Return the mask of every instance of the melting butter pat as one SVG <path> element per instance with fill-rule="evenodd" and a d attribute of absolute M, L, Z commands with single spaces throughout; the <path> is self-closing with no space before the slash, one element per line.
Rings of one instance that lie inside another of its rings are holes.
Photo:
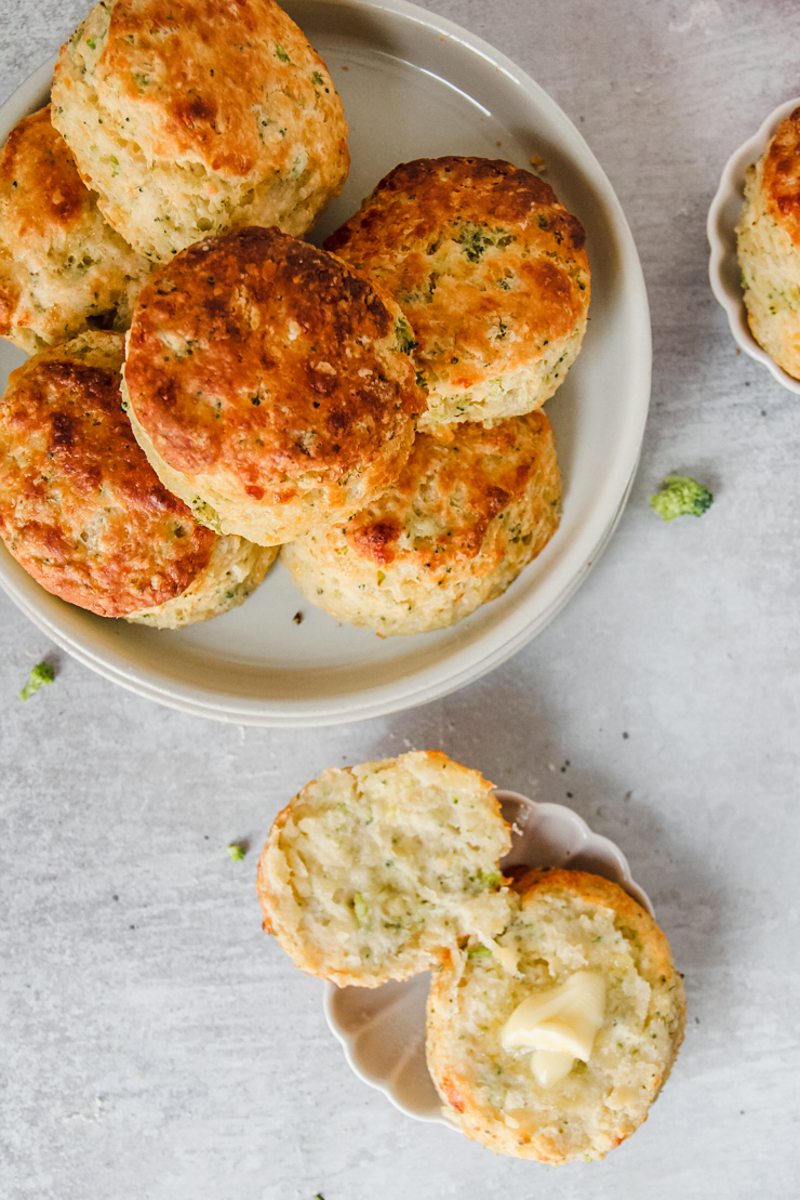
<path fill-rule="evenodd" d="M 557 986 L 536 993 L 519 1004 L 501 1029 L 501 1044 L 505 1050 L 532 1050 L 531 1066 L 534 1076 L 542 1087 L 549 1088 L 562 1080 L 572 1068 L 576 1059 L 587 1063 L 591 1055 L 595 1037 L 605 1018 L 606 986 L 603 977 L 593 972 L 580 969 Z"/>

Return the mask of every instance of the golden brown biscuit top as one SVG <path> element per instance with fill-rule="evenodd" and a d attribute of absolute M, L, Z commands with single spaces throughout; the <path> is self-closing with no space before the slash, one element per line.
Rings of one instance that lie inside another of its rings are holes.
<path fill-rule="evenodd" d="M 195 524 L 188 508 L 161 485 L 135 440 L 121 404 L 119 374 L 122 358 L 122 336 L 96 331 L 35 356 L 13 373 L 0 406 L 0 535 L 15 558 L 46 590 L 103 616 L 121 616 L 166 602 L 182 593 L 209 561 L 216 535 Z"/>
<path fill-rule="evenodd" d="M 383 452 L 388 442 L 405 433 L 424 404 L 407 351 L 408 327 L 398 310 L 345 264 L 325 252 L 273 229 L 250 228 L 209 239 L 188 248 L 153 276 L 139 297 L 128 344 L 125 377 L 136 415 L 161 456 L 172 468 L 194 475 L 217 471 L 255 499 L 279 503 L 294 496 L 293 481 L 299 478 L 337 479 Z"/>
<path fill-rule="evenodd" d="M 352 517 L 342 529 L 352 550 L 381 567 L 401 558 L 405 562 L 418 560 L 421 568 L 431 569 L 474 558 L 482 549 L 489 523 L 524 494 L 545 453 L 550 455 L 558 482 L 550 423 L 540 410 L 524 417 L 512 418 L 488 428 L 474 422 L 459 425 L 451 440 L 418 433 L 412 453 L 397 483 L 381 498 Z"/>
<path fill-rule="evenodd" d="M 93 198 L 81 180 L 67 145 L 50 123 L 49 105 L 25 118 L 12 130 L 0 154 L 0 242 L 13 257 L 15 247 L 20 242 L 46 237 L 51 240 L 58 230 L 70 230 L 93 208 Z"/>
<path fill-rule="evenodd" d="M 116 0 L 95 70 L 96 83 L 120 93 L 123 106 L 134 106 L 142 114 L 149 149 L 157 158 L 186 158 L 201 162 L 211 170 L 246 177 L 266 155 L 271 167 L 282 168 L 281 128 L 292 121 L 303 120 L 302 110 L 312 110 L 320 119 L 341 121 L 343 138 L 347 137 L 339 99 L 323 62 L 288 15 L 272 0 L 191 0 Z"/>
<path fill-rule="evenodd" d="M 768 210 L 776 221 L 785 229 L 795 244 L 800 245 L 800 107 L 782 121 L 768 148 L 764 161 L 762 186 Z"/>
<path fill-rule="evenodd" d="M 551 188 L 536 176 L 509 163 L 475 158 L 446 157 L 402 163 L 381 181 L 359 211 L 324 243 L 395 296 L 409 319 L 418 342 L 416 356 L 424 374 L 430 373 L 454 390 L 467 389 L 486 377 L 526 366 L 552 342 L 570 334 L 589 304 L 589 273 L 583 228 L 558 200 Z"/>

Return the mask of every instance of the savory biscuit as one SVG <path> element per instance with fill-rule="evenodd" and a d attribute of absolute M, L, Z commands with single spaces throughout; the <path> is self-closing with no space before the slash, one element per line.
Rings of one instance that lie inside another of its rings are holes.
<path fill-rule="evenodd" d="M 282 553 L 295 581 L 307 599 L 342 620 L 367 627 L 382 635 L 409 634 L 451 625 L 502 593 L 546 544 L 559 524 L 561 483 L 552 430 L 543 412 L 536 412 L 487 427 L 474 422 L 457 426 L 450 441 L 422 433 L 417 437 L 410 458 L 394 487 L 342 525 L 311 533 L 284 547 Z"/>
<path fill-rule="evenodd" d="M 124 375 L 133 430 L 162 482 L 191 506 L 197 518 L 220 532 L 237 533 L 264 545 L 278 544 L 347 517 L 382 493 L 397 477 L 410 452 L 416 417 L 424 403 L 408 353 L 409 327 L 396 305 L 332 255 L 277 231 L 252 228 L 209 239 L 189 248 L 153 276 L 139 297 L 129 337 Z"/>
<path fill-rule="evenodd" d="M 541 406 L 560 386 L 579 350 L 586 326 L 591 283 L 584 232 L 578 220 L 567 212 L 550 187 L 538 177 L 507 162 L 449 157 L 411 161 L 397 167 L 379 183 L 360 210 L 325 242 L 327 248 L 340 255 L 394 296 L 408 317 L 416 340 L 415 355 L 429 404 L 419 428 L 428 431 L 442 425 L 469 420 L 487 422 L 527 413 Z"/>
<path fill-rule="evenodd" d="M 237 605 L 261 582 L 275 555 L 238 538 L 220 538 L 195 523 L 188 508 L 161 485 L 135 441 L 121 403 L 120 384 L 123 338 L 112 332 L 90 331 L 33 357 L 12 374 L 0 405 L 0 536 L 15 559 L 47 591 L 94 613 L 170 628 L 206 619 Z"/>
<path fill-rule="evenodd" d="M 325 203 L 340 190 L 348 171 L 347 129 L 341 103 L 326 66 L 288 15 L 272 0 L 239 0 L 231 5 L 199 0 L 173 5 L 161 0 L 102 0 L 61 50 L 53 81 L 53 122 L 71 147 L 83 179 L 97 194 L 106 219 L 140 252 L 161 262 L 205 235 L 250 224 L 277 225 L 294 235 L 306 232 Z"/>
<path fill-rule="evenodd" d="M 485 947 L 478 953 L 448 951 L 432 979 L 428 1004 L 427 1057 L 429 1068 L 449 1117 L 463 1133 L 498 1152 L 553 1164 L 601 1158 L 638 1128 L 668 1075 L 682 1040 L 685 1017 L 684 990 L 666 938 L 653 919 L 616 884 L 583 872 L 563 870 L 529 872 L 518 884 L 519 902 L 515 917 L 497 941 L 516 969 Z M 567 1055 L 560 1080 L 543 1087 L 535 1075 L 531 1049 L 508 1049 L 504 1026 L 520 1004 L 550 991 L 585 971 L 599 986 L 604 996 L 587 1061 Z"/>
<path fill-rule="evenodd" d="M 396 758 L 340 769 L 328 769 L 306 786 L 276 818 L 258 864 L 258 890 L 267 929 L 301 969 L 343 986 L 375 987 L 391 979 L 404 979 L 432 966 L 447 947 L 455 953 L 458 944 L 472 934 L 490 945 L 509 920 L 508 892 L 496 864 L 510 847 L 510 832 L 488 781 L 439 752 L 411 752 Z"/>
<path fill-rule="evenodd" d="M 800 111 L 799 107 L 782 121 L 762 158 L 748 168 L 745 187 L 745 204 L 737 225 L 737 247 L 749 324 L 754 337 L 780 367 L 793 377 L 800 379 Z"/>
<path fill-rule="evenodd" d="M 11 132 L 0 154 L 0 333 L 29 353 L 69 338 L 94 324 L 123 329 L 128 325 L 132 301 L 151 267 L 148 261 L 133 251 L 104 220 L 93 196 L 82 183 L 68 147 L 51 124 L 48 106 L 23 119 Z"/>

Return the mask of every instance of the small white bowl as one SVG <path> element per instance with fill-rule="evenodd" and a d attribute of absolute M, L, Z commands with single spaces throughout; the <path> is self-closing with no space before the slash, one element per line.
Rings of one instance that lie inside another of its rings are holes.
<path fill-rule="evenodd" d="M 374 989 L 326 985 L 323 1007 L 328 1025 L 342 1046 L 349 1066 L 362 1081 L 382 1092 L 401 1112 L 416 1119 L 450 1126 L 428 1071 L 425 1056 L 425 1011 L 428 988 L 428 974 L 423 974 L 401 983 L 390 983 Z M 534 867 L 564 867 L 587 870 L 618 883 L 653 916 L 653 906 L 644 891 L 633 881 L 627 860 L 617 846 L 608 839 L 593 832 L 581 817 L 563 805 L 540 803 L 513 791 L 497 790 L 505 817 L 513 826 L 512 849 L 501 864 L 506 868 L 522 865 Z"/>
<path fill-rule="evenodd" d="M 791 392 L 800 395 L 800 382 L 779 367 L 754 338 L 748 325 L 741 284 L 741 270 L 737 257 L 735 229 L 744 203 L 743 192 L 747 167 L 761 157 L 781 121 L 800 105 L 800 97 L 780 105 L 767 117 L 757 132 L 733 153 L 724 167 L 718 189 L 710 207 L 707 222 L 707 235 L 710 246 L 709 278 L 714 295 L 727 314 L 732 335 L 740 348 L 752 358 L 764 365 L 778 382 Z"/>

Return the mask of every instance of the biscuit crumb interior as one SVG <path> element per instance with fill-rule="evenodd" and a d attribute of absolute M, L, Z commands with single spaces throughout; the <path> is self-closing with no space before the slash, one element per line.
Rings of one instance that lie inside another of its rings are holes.
<path fill-rule="evenodd" d="M 508 898 L 496 863 L 509 847 L 510 835 L 485 779 L 439 754 L 414 753 L 395 759 L 342 770 L 328 770 L 300 793 L 276 822 L 261 861 L 260 888 L 269 923 L 283 945 L 302 968 L 341 984 L 375 986 L 389 979 L 402 979 L 430 967 L 444 947 L 454 947 L 471 933 L 489 940 L 503 929 L 509 918 Z"/>
<path fill-rule="evenodd" d="M 464 1131 L 497 1150 L 551 1162 L 601 1158 L 640 1125 L 670 1068 L 682 1024 L 682 986 L 668 955 L 662 960 L 646 945 L 647 933 L 627 922 L 625 914 L 575 895 L 540 890 L 525 904 L 497 943 L 516 960 L 516 971 L 509 973 L 497 955 L 485 954 L 456 963 L 445 984 L 434 985 L 429 1008 L 429 1055 L 437 1085 Z M 596 1035 L 589 1063 L 576 1062 L 561 1083 L 546 1089 L 538 1085 L 531 1070 L 531 1051 L 507 1052 L 501 1044 L 501 1029 L 518 1005 L 535 992 L 557 986 L 579 969 L 600 973 L 607 985 L 604 1023 Z"/>

